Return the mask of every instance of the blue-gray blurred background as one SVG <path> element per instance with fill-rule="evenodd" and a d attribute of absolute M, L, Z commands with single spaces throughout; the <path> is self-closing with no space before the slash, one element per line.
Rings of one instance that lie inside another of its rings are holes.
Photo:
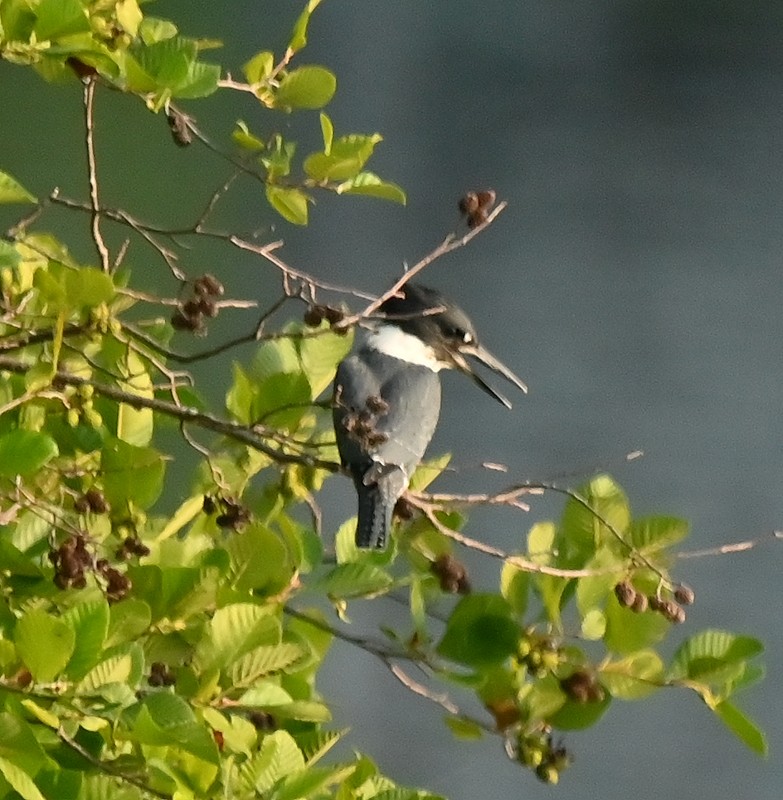
<path fill-rule="evenodd" d="M 329 109 L 338 133 L 380 131 L 386 136 L 370 167 L 408 190 L 407 208 L 361 199 L 321 197 L 304 232 L 272 219 L 255 184 L 243 183 L 215 220 L 236 232 L 285 237 L 287 261 L 331 281 L 377 291 L 459 225 L 455 201 L 467 189 L 493 187 L 510 206 L 493 227 L 467 248 L 432 265 L 426 277 L 469 310 L 486 344 L 528 382 L 532 391 L 507 413 L 459 376 L 446 376 L 443 420 L 430 451 L 452 451 L 458 471 L 440 482 L 442 489 L 499 488 L 507 478 L 485 473 L 477 466 L 485 460 L 507 463 L 514 479 L 561 479 L 574 485 L 596 468 L 608 468 L 628 491 L 635 512 L 680 514 L 693 522 L 692 548 L 707 548 L 783 528 L 781 256 L 783 249 L 783 6 L 770 0 L 569 0 L 424 3 L 419 0 L 325 0 L 312 19 L 309 45 L 298 61 L 327 64 L 339 76 L 338 94 Z M 617 703 L 596 729 L 566 737 L 577 760 L 554 791 L 506 759 L 498 740 L 455 744 L 435 708 L 405 691 L 377 662 L 350 647 L 335 645 L 320 686 L 355 745 L 371 753 L 394 778 L 463 800 L 481 797 L 688 797 L 778 799 L 783 785 L 783 683 L 780 605 L 783 544 L 768 543 L 746 554 L 683 561 L 675 573 L 697 589 L 697 603 L 674 639 L 714 624 L 763 638 L 767 645 L 768 680 L 740 699 L 769 735 L 772 755 L 763 762 L 734 740 L 692 695 L 672 690 L 636 704 Z M 163 119 L 152 120 L 135 100 L 103 93 L 98 99 L 98 145 L 104 201 L 165 224 L 191 222 L 228 168 L 196 147 L 181 152 L 169 142 Z M 0 165 L 40 195 L 59 185 L 64 193 L 85 199 L 79 86 L 56 90 L 20 68 L 0 66 Z M 161 0 L 144 11 L 177 20 L 184 33 L 225 39 L 215 58 L 235 72 L 258 49 L 281 48 L 302 2 Z M 227 248 L 199 247 L 187 260 L 192 273 L 206 268 L 224 277 L 230 293 L 260 300 L 277 285 L 272 268 Z M 248 96 L 222 96 L 188 107 L 214 139 L 225 141 L 237 117 L 266 133 L 270 122 Z M 560 502 L 536 499 L 529 516 L 477 513 L 467 532 L 509 549 L 519 546 L 531 522 L 557 513 Z M 84 219 L 54 211 L 46 224 L 75 242 L 78 255 L 93 258 Z M 174 284 L 154 255 L 134 247 L 129 263 L 170 292 Z M 331 526 L 352 511 L 352 493 L 344 481 L 334 482 L 326 517 Z M 317 147 L 317 115 L 275 121 L 294 138 Z M 230 379 L 229 359 L 208 374 L 216 398 Z M 497 564 L 475 566 L 478 585 L 496 580 Z M 623 454 L 639 448 L 645 458 L 627 465 Z"/>

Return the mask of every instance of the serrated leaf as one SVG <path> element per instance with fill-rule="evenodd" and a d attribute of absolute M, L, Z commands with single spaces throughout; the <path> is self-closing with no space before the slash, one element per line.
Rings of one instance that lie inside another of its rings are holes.
<path fill-rule="evenodd" d="M 334 73 L 324 67 L 315 65 L 308 65 L 300 67 L 289 72 L 282 78 L 275 94 L 275 106 L 284 109 L 319 109 L 329 103 L 336 90 L 337 82 Z"/>
<path fill-rule="evenodd" d="M 327 573 L 318 583 L 318 588 L 334 599 L 374 595 L 386 591 L 393 583 L 393 579 L 387 571 L 374 564 L 363 561 L 339 564 Z"/>
<path fill-rule="evenodd" d="M 283 187 L 267 183 L 266 190 L 266 197 L 271 206 L 287 221 L 297 225 L 308 225 L 308 195 L 299 189 Z"/>
<path fill-rule="evenodd" d="M 0 171 L 0 203 L 10 204 L 13 203 L 33 203 L 38 202 L 36 198 L 7 173 Z"/>
<path fill-rule="evenodd" d="M 34 474 L 59 453 L 57 445 L 51 437 L 44 433 L 25 430 L 15 430 L 0 436 L 0 478 L 15 478 L 16 476 L 27 477 Z"/>
<path fill-rule="evenodd" d="M 241 765 L 238 769 L 241 789 L 248 792 L 254 790 L 264 796 L 278 780 L 288 775 L 299 772 L 305 768 L 304 758 L 293 737 L 286 731 L 278 730 L 264 737 L 260 751 L 250 760 Z"/>
<path fill-rule="evenodd" d="M 42 609 L 32 609 L 23 615 L 17 623 L 14 634 L 15 644 L 19 655 L 36 681 L 46 682 L 51 681 L 62 671 L 73 653 L 75 645 L 75 631 L 63 620 L 52 616 Z"/>
<path fill-rule="evenodd" d="M 738 708 L 727 701 L 723 701 L 715 706 L 714 711 L 718 717 L 727 727 L 736 736 L 752 750 L 762 756 L 766 756 L 768 752 L 768 746 L 765 734 L 757 725 Z"/>
<path fill-rule="evenodd" d="M 228 674 L 231 680 L 232 686 L 241 687 L 250 686 L 258 679 L 277 672 L 284 670 L 303 658 L 307 654 L 299 645 L 284 642 L 276 645 L 263 645 L 252 650 L 231 664 Z"/>
<path fill-rule="evenodd" d="M 399 186 L 391 182 L 385 181 L 375 174 L 371 172 L 364 171 L 339 184 L 336 188 L 337 194 L 346 194 L 367 196 L 390 201 L 403 205 L 407 204 L 407 197 L 405 191 Z"/>
<path fill-rule="evenodd" d="M 249 603 L 234 603 L 217 610 L 209 624 L 207 633 L 201 640 L 196 650 L 195 661 L 202 671 L 207 672 L 216 668 L 221 669 L 226 667 L 238 658 L 258 646 L 279 644 L 281 634 L 281 626 L 272 609 Z"/>
<path fill-rule="evenodd" d="M 133 661 L 130 652 L 126 650 L 125 652 L 118 653 L 107 658 L 96 665 L 84 676 L 77 686 L 77 692 L 84 694 L 91 694 L 110 684 L 127 682 L 131 675 L 133 667 Z"/>
<path fill-rule="evenodd" d="M 300 733 L 297 737 L 297 742 L 306 760 L 308 766 L 314 764 L 330 751 L 344 736 L 347 730 L 334 731 L 318 729 L 311 729 Z"/>

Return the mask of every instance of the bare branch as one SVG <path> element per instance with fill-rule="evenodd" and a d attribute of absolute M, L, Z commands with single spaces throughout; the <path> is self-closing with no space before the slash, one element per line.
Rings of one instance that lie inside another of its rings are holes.
<path fill-rule="evenodd" d="M 94 143 L 94 98 L 96 82 L 95 77 L 91 76 L 85 80 L 83 99 L 84 99 L 86 135 L 85 141 L 87 154 L 90 196 L 92 215 L 91 222 L 92 234 L 100 259 L 103 271 L 109 273 L 111 266 L 110 255 L 102 236 L 100 228 L 100 211 L 96 161 Z"/>

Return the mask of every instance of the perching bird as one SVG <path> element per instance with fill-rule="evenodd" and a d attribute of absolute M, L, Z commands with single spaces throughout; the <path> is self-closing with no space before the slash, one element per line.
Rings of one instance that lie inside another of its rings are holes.
<path fill-rule="evenodd" d="M 439 370 L 455 368 L 465 373 L 485 391 L 510 409 L 510 402 L 488 385 L 465 359 L 471 357 L 502 376 L 525 393 L 527 388 L 520 379 L 479 344 L 472 322 L 459 307 L 435 290 L 409 282 L 399 292 L 380 307 L 382 317 L 370 330 L 359 347 L 339 365 L 334 384 L 333 415 L 337 444 L 342 463 L 351 472 L 358 496 L 358 519 L 355 541 L 359 548 L 385 548 L 396 501 L 407 488 L 411 477 L 434 433 L 440 411 L 441 391 Z"/>

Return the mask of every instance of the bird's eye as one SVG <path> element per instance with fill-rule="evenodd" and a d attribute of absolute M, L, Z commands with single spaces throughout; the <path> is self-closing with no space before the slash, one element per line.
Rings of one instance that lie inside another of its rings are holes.
<path fill-rule="evenodd" d="M 449 334 L 451 337 L 462 342 L 462 343 L 467 344 L 473 341 L 473 336 L 470 331 L 460 327 L 454 327 L 450 329 Z"/>

